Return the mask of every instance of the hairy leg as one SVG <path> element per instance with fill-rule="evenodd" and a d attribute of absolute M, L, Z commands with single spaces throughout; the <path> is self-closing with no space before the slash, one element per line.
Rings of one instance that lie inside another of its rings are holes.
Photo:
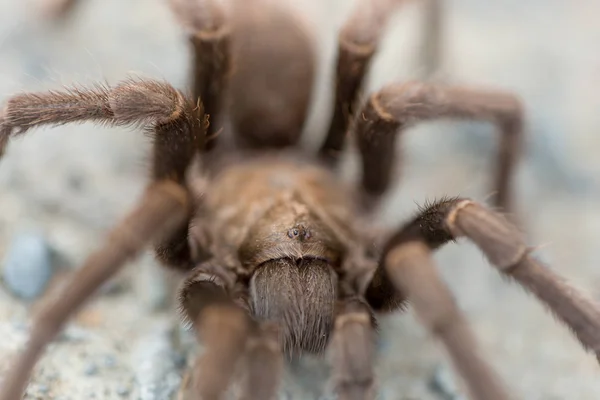
<path fill-rule="evenodd" d="M 424 10 L 422 28 L 423 41 L 420 58 L 420 67 L 422 79 L 429 79 L 435 76 L 443 62 L 443 41 L 445 26 L 444 16 L 447 3 L 445 0 L 423 0 Z"/>
<path fill-rule="evenodd" d="M 231 21 L 224 8 L 217 0 L 169 0 L 170 6 L 182 26 L 187 30 L 193 53 L 192 89 L 194 98 L 202 102 L 206 113 L 210 119 L 210 124 L 207 131 L 207 138 L 203 151 L 209 151 L 215 146 L 217 136 L 222 127 L 221 115 L 229 77 L 231 73 Z"/>
<path fill-rule="evenodd" d="M 246 345 L 240 390 L 241 395 L 239 400 L 266 400 L 275 399 L 276 394 L 281 381 L 281 374 L 283 370 L 283 357 L 281 351 L 281 345 L 279 341 L 279 330 L 275 323 L 263 323 L 256 325 Z"/>
<path fill-rule="evenodd" d="M 320 155 L 323 160 L 332 166 L 336 164 L 344 147 L 347 132 L 358 101 L 361 87 L 379 43 L 388 18 L 403 1 L 399 0 L 359 0 L 355 9 L 344 24 L 339 35 L 338 44 L 335 83 L 335 94 L 334 111 L 326 138 L 320 149 Z"/>
<path fill-rule="evenodd" d="M 333 334 L 328 350 L 332 367 L 332 379 L 335 390 L 340 400 L 374 399 L 374 373 L 373 369 L 374 359 L 374 322 L 369 306 L 358 298 L 352 297 L 338 301 Z"/>
<path fill-rule="evenodd" d="M 237 367 L 241 366 L 241 395 L 243 399 L 256 400 L 273 398 L 279 384 L 282 365 L 281 346 L 278 339 L 279 332 L 272 323 L 258 324 L 250 319 L 247 309 L 239 305 L 234 273 L 220 266 L 216 260 L 211 260 L 200 265 L 194 269 L 184 283 L 180 293 L 180 305 L 187 319 L 193 323 L 206 350 L 197 359 L 189 386 L 183 389 L 186 399 L 220 399 L 233 379 Z"/>
<path fill-rule="evenodd" d="M 488 121 L 498 126 L 500 137 L 500 143 L 495 168 L 494 190 L 496 191 L 495 204 L 507 212 L 512 209 L 511 181 L 520 152 L 523 133 L 523 113 L 521 104 L 517 97 L 509 93 L 464 87 L 455 87 L 415 82 L 403 84 L 393 84 L 385 87 L 371 96 L 357 118 L 354 128 L 361 156 L 363 174 L 361 186 L 366 200 L 378 198 L 387 190 L 390 184 L 395 160 L 396 138 L 405 129 L 419 122 L 443 118 L 456 118 Z"/>
<path fill-rule="evenodd" d="M 409 241 L 398 245 L 390 250 L 385 259 L 386 268 L 395 286 L 406 294 L 408 298 L 424 326 L 444 344 L 452 361 L 467 385 L 472 400 L 508 400 L 510 397 L 501 381 L 489 364 L 484 361 L 484 357 L 481 353 L 477 341 L 464 316 L 460 311 L 450 291 L 438 274 L 427 245 L 421 242 Z"/>
<path fill-rule="evenodd" d="M 38 0 L 37 2 L 38 6 L 41 10 L 41 14 L 46 18 L 57 21 L 68 17 L 72 15 L 74 11 L 80 2 L 80 0 Z"/>
<path fill-rule="evenodd" d="M 153 139 L 153 149 L 151 176 L 153 180 L 169 179 L 181 184 L 185 182 L 187 168 L 195 154 L 204 145 L 206 125 L 202 107 L 186 98 L 182 94 L 167 83 L 151 80 L 129 79 L 113 87 L 98 85 L 92 88 L 73 87 L 60 91 L 20 94 L 8 99 L 4 108 L 0 113 L 0 148 L 5 147 L 11 137 L 21 135 L 38 126 L 53 125 L 90 121 L 101 124 L 117 126 L 132 125 L 142 125 Z M 156 247 L 157 256 L 164 264 L 177 268 L 190 269 L 191 255 L 187 237 L 189 220 L 185 220 L 172 236 L 162 238 Z"/>
<path fill-rule="evenodd" d="M 472 368 L 471 361 L 466 360 L 460 361 L 461 357 L 475 357 L 475 354 L 465 356 L 463 348 L 471 348 L 472 334 L 466 332 L 463 319 L 448 298 L 447 289 L 442 286 L 431 265 L 428 253 L 451 241 L 463 237 L 468 238 L 480 248 L 490 261 L 503 275 L 516 281 L 547 306 L 557 319 L 569 327 L 584 348 L 596 354 L 600 355 L 600 305 L 569 284 L 564 279 L 532 257 L 518 229 L 501 215 L 470 200 L 454 198 L 441 200 L 423 208 L 417 216 L 390 238 L 385 247 L 380 264 L 367 290 L 367 301 L 379 291 L 386 293 L 396 288 L 399 297 L 407 298 L 421 304 L 419 312 L 429 327 L 434 327 L 436 334 L 448 334 L 448 338 L 442 338 L 447 346 L 456 347 L 449 350 L 455 358 L 455 362 L 465 364 L 459 368 L 467 381 L 486 379 L 476 375 L 478 368 Z M 439 318 L 441 326 L 428 324 L 433 318 Z M 444 333 L 444 329 L 456 329 L 456 333 Z"/>
<path fill-rule="evenodd" d="M 23 352 L 16 357 L 4 379 L 0 388 L 0 400 L 15 400 L 21 398 L 35 364 L 47 346 L 67 322 L 69 317 L 84 304 L 100 286 L 116 273 L 125 263 L 137 255 L 147 243 L 158 237 L 170 234 L 186 219 L 190 204 L 187 192 L 184 188 L 172 181 L 162 180 L 152 184 L 134 210 L 113 229 L 103 247 L 90 256 L 81 268 L 77 269 L 67 283 L 49 296 L 33 319 L 30 335 Z"/>
<path fill-rule="evenodd" d="M 17 359 L 12 370 L 5 378 L 4 385 L 0 390 L 0 400 L 11 400 L 20 398 L 33 367 L 47 345 L 75 311 L 108 279 L 113 275 L 130 259 L 138 254 L 148 242 L 158 239 L 159 243 L 167 241 L 183 226 L 187 226 L 193 208 L 188 189 L 183 186 L 188 166 L 204 138 L 203 110 L 189 101 L 179 92 L 166 83 L 147 80 L 128 80 L 112 88 L 99 85 L 91 89 L 73 88 L 58 92 L 28 93 L 15 96 L 9 99 L 0 115 L 0 143 L 6 144 L 10 137 L 23 134 L 30 129 L 44 125 L 58 125 L 76 122 L 91 121 L 112 125 L 143 125 L 153 138 L 154 144 L 152 172 L 152 182 L 142 200 L 130 215 L 116 226 L 101 249 L 88 258 L 84 266 L 76 271 L 70 281 L 56 293 L 48 299 L 38 314 L 34 317 L 32 330 L 24 351 Z"/>

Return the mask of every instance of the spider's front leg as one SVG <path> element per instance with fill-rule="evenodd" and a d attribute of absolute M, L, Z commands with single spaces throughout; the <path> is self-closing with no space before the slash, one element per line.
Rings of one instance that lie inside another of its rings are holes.
<path fill-rule="evenodd" d="M 166 83 L 152 80 L 130 79 L 114 87 L 97 85 L 93 88 L 72 87 L 62 91 L 51 91 L 44 93 L 27 93 L 16 95 L 9 99 L 0 114 L 0 155 L 12 137 L 21 135 L 33 128 L 46 125 L 59 125 L 89 121 L 113 126 L 146 125 L 146 129 L 152 133 L 153 147 L 151 174 L 153 180 L 171 180 L 183 185 L 185 180 L 187 168 L 195 154 L 203 148 L 206 138 L 206 122 L 202 106 L 188 99 L 181 93 Z M 162 263 L 171 267 L 186 270 L 191 269 L 191 251 L 188 241 L 188 219 L 174 232 L 156 243 L 156 253 Z"/>
<path fill-rule="evenodd" d="M 364 400 L 373 399 L 375 394 L 374 369 L 375 338 L 374 321 L 370 307 L 361 298 L 352 296 L 338 301 L 333 334 L 328 349 L 332 371 L 332 383 L 339 400 Z"/>
<path fill-rule="evenodd" d="M 407 224 L 389 239 L 384 249 L 380 264 L 367 290 L 367 301 L 372 293 L 396 289 L 398 297 L 404 297 L 411 301 L 425 326 L 444 343 L 457 369 L 465 380 L 474 399 L 507 399 L 508 397 L 495 374 L 479 353 L 475 338 L 462 314 L 457 307 L 449 291 L 435 270 L 430 253 L 446 243 L 463 236 L 475 243 L 502 274 L 516 281 L 545 304 L 556 317 L 571 329 L 584 348 L 594 352 L 598 358 L 600 351 L 600 306 L 577 289 L 567 284 L 564 279 L 532 257 L 518 229 L 500 214 L 470 200 L 454 198 L 442 200 L 424 208 L 415 219 Z"/>
<path fill-rule="evenodd" d="M 22 134 L 32 128 L 43 125 L 58 125 L 73 122 L 93 121 L 113 125 L 145 124 L 154 137 L 152 176 L 153 181 L 134 210 L 112 230 L 102 248 L 89 257 L 81 268 L 77 269 L 66 284 L 50 295 L 33 319 L 29 338 L 22 353 L 18 355 L 0 388 L 0 400 L 15 400 L 20 399 L 35 364 L 48 344 L 64 326 L 72 314 L 105 282 L 111 277 L 129 260 L 137 255 L 151 241 L 170 242 L 173 235 L 181 231 L 182 225 L 187 227 L 193 208 L 188 189 L 183 186 L 189 164 L 204 142 L 205 130 L 202 110 L 166 83 L 147 80 L 130 80 L 111 88 L 98 86 L 93 89 L 74 88 L 60 92 L 25 94 L 15 96 L 9 100 L 0 115 L 0 143 L 6 144 L 11 136 Z"/>
<path fill-rule="evenodd" d="M 273 399 L 279 385 L 282 366 L 281 346 L 278 339 L 278 331 L 269 323 L 260 324 L 250 318 L 248 310 L 239 299 L 241 288 L 236 287 L 236 277 L 233 272 L 221 266 L 217 260 L 210 260 L 193 269 L 185 281 L 180 292 L 180 304 L 187 320 L 192 322 L 205 348 L 198 358 L 193 368 L 191 379 L 182 389 L 183 399 L 220 399 L 232 381 L 237 367 L 241 366 L 240 394 L 243 400 Z"/>
<path fill-rule="evenodd" d="M 464 87 L 454 87 L 428 83 L 412 82 L 404 84 L 392 84 L 371 95 L 356 119 L 354 130 L 357 140 L 362 162 L 362 190 L 367 201 L 379 198 L 390 186 L 395 157 L 397 135 L 402 134 L 402 130 L 419 122 L 443 118 L 456 118 L 489 121 L 499 127 L 500 143 L 495 168 L 495 204 L 504 211 L 512 211 L 511 181 L 520 154 L 523 131 L 523 111 L 519 99 L 511 94 L 498 91 L 489 91 Z"/>

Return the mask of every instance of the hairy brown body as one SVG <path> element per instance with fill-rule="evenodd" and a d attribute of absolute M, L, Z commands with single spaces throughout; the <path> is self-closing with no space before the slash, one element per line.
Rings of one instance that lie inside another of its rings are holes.
<path fill-rule="evenodd" d="M 334 305 L 337 295 L 337 275 L 346 256 L 349 242 L 358 245 L 360 241 L 351 223 L 356 209 L 351 191 L 328 170 L 310 161 L 280 155 L 248 160 L 235 164 L 216 174 L 205 200 L 204 216 L 198 225 L 207 226 L 212 235 L 210 247 L 224 250 L 225 254 L 237 254 L 240 268 L 251 277 L 248 304 L 251 312 L 260 319 L 276 322 L 280 325 L 283 347 L 288 355 L 298 354 L 304 351 L 319 352 L 324 349 L 332 327 Z"/>
<path fill-rule="evenodd" d="M 277 390 L 283 357 L 329 350 L 333 385 L 340 400 L 373 398 L 374 312 L 401 310 L 409 298 L 423 324 L 442 342 L 466 383 L 471 397 L 478 400 L 506 400 L 511 397 L 479 351 L 475 337 L 433 264 L 431 252 L 462 236 L 474 242 L 502 274 L 515 280 L 540 300 L 575 334 L 583 346 L 600 357 L 600 307 L 532 257 L 518 229 L 498 213 L 467 199 L 447 198 L 425 205 L 412 220 L 381 240 L 371 240 L 364 213 L 386 192 L 394 177 L 396 143 L 404 130 L 417 122 L 443 117 L 483 120 L 497 125 L 501 141 L 495 164 L 495 207 L 511 210 L 511 179 L 522 142 L 523 120 L 521 103 L 514 95 L 500 91 L 417 82 L 389 85 L 370 95 L 359 110 L 358 93 L 381 36 L 384 23 L 401 0 L 360 0 L 339 34 L 334 107 L 329 129 L 317 155 L 297 148 L 311 97 L 315 71 L 315 50 L 298 17 L 275 0 L 239 0 L 231 11 L 215 0 L 170 0 L 173 11 L 188 32 L 193 56 L 191 96 L 157 80 L 127 80 L 113 87 L 100 86 L 12 96 L 0 113 L 0 155 L 11 138 L 38 126 L 93 121 L 109 125 L 143 125 L 153 138 L 152 181 L 137 207 L 109 233 L 106 244 L 87 259 L 57 296 L 50 297 L 33 321 L 29 342 L 6 376 L 0 392 L 0 400 L 20 400 L 36 360 L 78 307 L 145 245 L 153 242 L 160 262 L 185 274 L 180 293 L 180 307 L 206 346 L 194 365 L 192 378 L 183 385 L 183 399 L 220 399 L 233 378 L 241 383 L 241 398 L 251 400 L 272 399 Z M 361 178 L 350 191 L 333 172 L 349 132 L 355 137 L 361 161 Z"/>

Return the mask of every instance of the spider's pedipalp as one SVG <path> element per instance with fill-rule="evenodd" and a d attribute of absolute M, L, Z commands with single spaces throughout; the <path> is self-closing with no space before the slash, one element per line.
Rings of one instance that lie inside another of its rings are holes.
<path fill-rule="evenodd" d="M 510 399 L 502 382 L 490 365 L 484 361 L 476 339 L 464 316 L 458 307 L 450 291 L 444 283 L 437 272 L 428 247 L 425 243 L 417 241 L 403 242 L 395 244 L 387 254 L 384 261 L 386 271 L 397 288 L 406 294 L 424 326 L 443 343 L 455 367 L 464 379 L 473 400 L 506 400 Z"/>
<path fill-rule="evenodd" d="M 154 182 L 148 189 L 136 208 L 111 231 L 103 247 L 90 256 L 81 268 L 75 271 L 68 282 L 48 298 L 34 318 L 29 338 L 22 353 L 18 355 L 10 370 L 4 378 L 0 393 L 0 400 L 13 400 L 21 397 L 35 363 L 50 342 L 63 327 L 71 315 L 104 283 L 110 278 L 128 261 L 139 253 L 149 242 L 158 237 L 169 236 L 187 217 L 191 204 L 186 190 L 174 182 L 168 181 Z"/>
<path fill-rule="evenodd" d="M 276 323 L 263 322 L 254 328 L 247 342 L 245 352 L 240 393 L 241 395 L 240 400 L 251 400 L 274 399 L 281 381 L 281 377 L 283 369 L 283 359 L 279 337 L 279 330 Z"/>
<path fill-rule="evenodd" d="M 213 302 L 209 300 L 201 312 L 195 325 L 200 339 L 205 346 L 205 350 L 198 358 L 194 367 L 192 380 L 191 399 L 219 399 L 227 388 L 232 380 L 238 362 L 242 359 L 251 328 L 251 322 L 245 311 L 232 303 L 219 301 Z"/>
<path fill-rule="evenodd" d="M 181 308 L 186 317 L 193 325 L 206 349 L 196 360 L 189 388 L 184 388 L 185 393 L 184 399 L 218 399 L 227 388 L 234 374 L 236 366 L 242 358 L 252 326 L 251 321 L 245 310 L 234 303 L 231 292 L 233 288 L 234 278 L 214 261 L 210 261 L 200 265 L 191 271 L 183 283 L 179 296 Z"/>
<path fill-rule="evenodd" d="M 339 158 L 344 147 L 347 131 L 357 104 L 360 90 L 380 40 L 387 21 L 401 2 L 397 0 L 360 0 L 350 16 L 344 24 L 339 35 L 337 55 L 334 111 L 326 137 L 320 149 L 320 156 L 331 165 L 335 164 Z"/>
<path fill-rule="evenodd" d="M 361 399 L 373 399 L 375 394 L 374 363 L 375 344 L 373 320 L 369 307 L 359 298 L 346 298 L 338 301 L 333 333 L 328 349 L 332 371 L 332 383 L 340 400 Z"/>
<path fill-rule="evenodd" d="M 356 117 L 354 129 L 362 161 L 362 187 L 367 197 L 378 197 L 386 191 L 391 182 L 396 150 L 396 138 L 402 130 L 419 122 L 443 118 L 475 119 L 490 122 L 498 126 L 500 133 L 500 141 L 496 166 L 494 189 L 497 193 L 494 203 L 505 211 L 511 210 L 511 181 L 520 154 L 523 134 L 523 109 L 520 101 L 513 94 L 497 91 L 489 91 L 464 87 L 453 87 L 436 84 L 417 82 L 411 82 L 404 84 L 392 84 L 373 94 Z"/>

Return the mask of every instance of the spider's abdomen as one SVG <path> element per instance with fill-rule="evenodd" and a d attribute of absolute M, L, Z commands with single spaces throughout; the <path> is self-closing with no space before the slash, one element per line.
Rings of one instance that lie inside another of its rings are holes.
<path fill-rule="evenodd" d="M 229 112 L 232 119 L 237 141 L 241 146 L 258 148 L 273 147 L 278 148 L 294 145 L 299 140 L 304 122 L 308 112 L 316 68 L 316 57 L 313 40 L 308 30 L 294 13 L 286 7 L 275 2 L 265 2 L 261 4 L 249 1 L 246 7 L 240 6 L 234 14 L 235 19 L 232 49 L 234 60 L 234 66 L 230 79 L 229 92 L 231 102 Z"/>
<path fill-rule="evenodd" d="M 299 260 L 285 259 L 267 261 L 257 269 L 252 278 L 250 285 L 250 306 L 254 316 L 260 320 L 272 321 L 278 323 L 282 347 L 286 356 L 294 357 L 304 353 L 320 353 L 325 349 L 333 324 L 333 317 L 335 301 L 337 296 L 337 276 L 330 265 L 326 261 L 315 259 L 303 259 Z"/>

